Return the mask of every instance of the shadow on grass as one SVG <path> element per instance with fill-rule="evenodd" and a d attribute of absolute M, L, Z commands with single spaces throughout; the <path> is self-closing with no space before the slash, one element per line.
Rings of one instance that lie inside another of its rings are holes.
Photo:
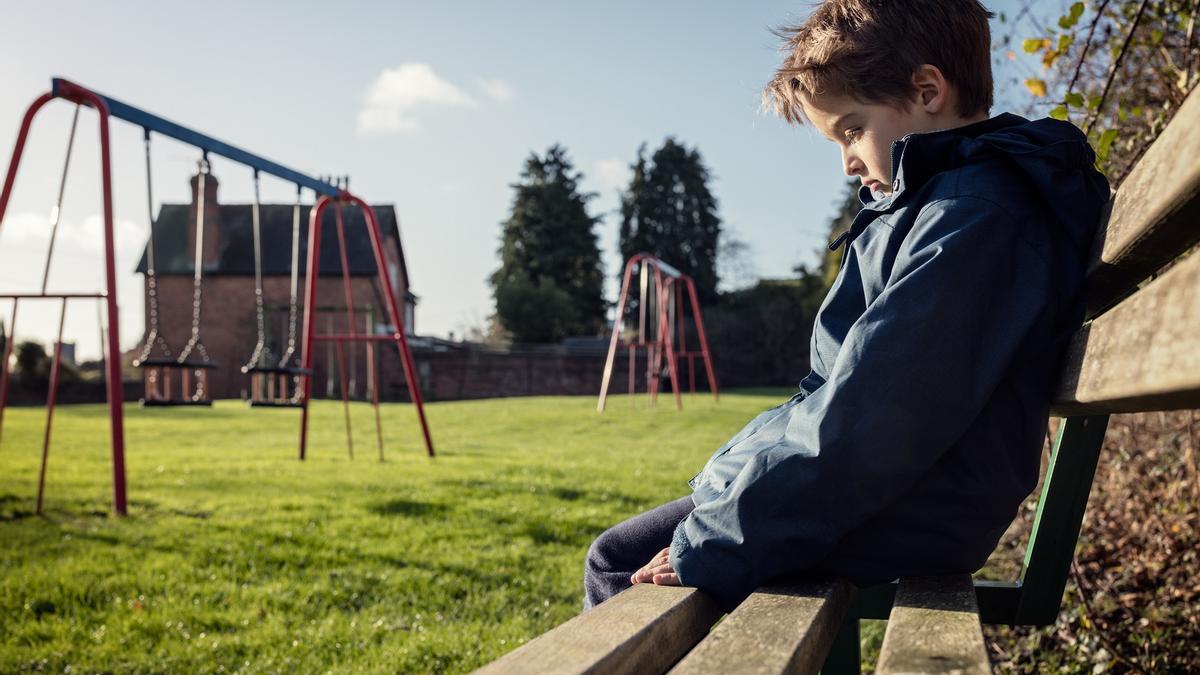
<path fill-rule="evenodd" d="M 32 503 L 32 498 L 25 498 L 12 494 L 4 494 L 0 496 L 0 522 L 10 522 L 24 519 L 34 515 L 33 510 L 26 510 L 17 507 L 23 504 L 27 505 Z"/>
<path fill-rule="evenodd" d="M 537 544 L 542 545 L 554 544 L 584 550 L 604 529 L 582 524 L 575 524 L 540 522 L 528 522 L 521 527 L 520 534 L 529 538 Z"/>
<path fill-rule="evenodd" d="M 34 511 L 30 510 L 14 510 L 10 511 L 6 509 L 0 509 L 0 522 L 13 522 L 29 518 L 35 515 Z"/>
<path fill-rule="evenodd" d="M 129 505 L 132 510 L 138 511 L 148 515 L 164 515 L 177 516 L 191 519 L 206 520 L 212 517 L 216 511 L 212 510 L 191 509 L 179 508 L 161 508 L 159 503 L 151 500 L 130 500 Z"/>
<path fill-rule="evenodd" d="M 80 510 L 73 509 L 70 504 L 65 505 L 54 502 L 52 497 L 48 495 L 46 499 L 44 510 L 42 517 L 44 521 L 53 525 L 60 525 L 69 520 L 78 520 L 82 518 L 106 518 L 111 514 L 106 510 L 91 508 L 82 508 L 83 504 L 78 504 Z M 30 518 L 39 515 L 31 508 L 35 503 L 35 497 L 31 495 L 25 497 L 12 494 L 0 495 L 0 522 L 13 522 Z"/>
<path fill-rule="evenodd" d="M 369 506 L 369 510 L 379 515 L 386 516 L 395 516 L 416 517 L 442 514 L 448 510 L 447 505 L 396 499 Z"/>

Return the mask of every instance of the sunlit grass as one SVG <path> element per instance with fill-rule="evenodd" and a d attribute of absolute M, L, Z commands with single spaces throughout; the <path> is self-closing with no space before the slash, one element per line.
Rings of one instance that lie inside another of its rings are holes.
<path fill-rule="evenodd" d="M 581 564 L 591 538 L 613 523 L 687 492 L 686 482 L 715 448 L 752 416 L 788 393 L 757 391 L 741 395 L 685 397 L 685 411 L 676 414 L 667 397 L 655 410 L 616 396 L 603 416 L 595 413 L 593 398 L 526 398 L 432 404 L 427 409 L 439 457 L 426 459 L 411 406 L 387 405 L 384 410 L 386 462 L 378 462 L 370 407 L 354 404 L 356 459 L 347 459 L 341 404 L 315 403 L 308 461 L 296 461 L 298 411 L 249 409 L 236 402 L 219 402 L 212 410 L 127 408 L 129 519 L 112 518 L 107 415 L 104 406 L 67 406 L 56 411 L 44 517 L 32 516 L 44 410 L 7 409 L 0 455 L 0 670 L 73 672 L 318 671 L 434 672 L 471 670 L 569 618 L 581 608 Z"/>

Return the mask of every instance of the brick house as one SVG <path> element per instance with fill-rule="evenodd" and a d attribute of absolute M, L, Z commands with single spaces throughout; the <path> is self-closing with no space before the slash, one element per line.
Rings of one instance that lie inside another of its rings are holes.
<path fill-rule="evenodd" d="M 210 173 L 206 178 L 203 274 L 200 331 L 203 344 L 218 368 L 208 376 L 213 398 L 241 398 L 249 380 L 240 370 L 253 351 L 257 338 L 251 204 L 219 204 L 217 178 Z M 197 177 L 191 177 L 192 204 L 162 204 L 154 225 L 160 332 L 177 354 L 191 334 Z M 287 347 L 292 245 L 293 204 L 261 204 L 260 215 L 266 343 L 272 354 L 280 355 Z M 363 216 L 357 208 L 345 208 L 346 244 L 358 331 L 391 332 L 383 293 L 377 279 L 375 260 Z M 317 296 L 320 311 L 316 331 L 345 332 L 348 324 L 334 211 L 331 207 L 324 216 Z M 411 291 L 394 207 L 389 204 L 373 205 L 380 224 L 388 275 L 404 315 L 406 334 L 413 336 L 416 298 Z M 393 344 L 379 348 L 384 398 L 395 399 L 404 385 L 400 359 Z M 331 348 L 318 344 L 315 362 L 314 395 L 338 395 Z M 346 345 L 351 395 L 366 397 L 366 345 Z M 297 355 L 301 338 L 307 252 L 309 205 L 300 206 L 300 278 Z M 143 275 L 143 293 L 147 293 L 145 250 L 136 271 Z M 146 321 L 149 326 L 149 303 L 147 299 Z"/>

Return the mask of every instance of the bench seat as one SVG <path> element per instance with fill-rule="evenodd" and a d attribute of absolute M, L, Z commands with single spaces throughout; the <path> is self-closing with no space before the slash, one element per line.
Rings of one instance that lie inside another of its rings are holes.
<path fill-rule="evenodd" d="M 480 675 L 662 673 L 681 675 L 751 673 L 764 675 L 818 673 L 850 612 L 857 590 L 845 581 L 819 579 L 785 586 L 766 587 L 754 593 L 724 619 L 715 603 L 697 589 L 639 584 L 542 635 L 477 671 Z M 971 577 L 963 575 L 900 581 L 878 665 L 877 673 L 959 673 L 966 675 L 990 672 Z"/>

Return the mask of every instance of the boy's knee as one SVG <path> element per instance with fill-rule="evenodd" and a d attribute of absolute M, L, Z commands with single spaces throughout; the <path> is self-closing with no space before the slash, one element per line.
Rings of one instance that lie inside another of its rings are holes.
<path fill-rule="evenodd" d="M 612 550 L 610 539 L 609 531 L 605 531 L 595 539 L 589 547 L 585 561 L 585 569 L 592 572 L 607 571 L 611 570 L 612 566 L 611 554 Z"/>

